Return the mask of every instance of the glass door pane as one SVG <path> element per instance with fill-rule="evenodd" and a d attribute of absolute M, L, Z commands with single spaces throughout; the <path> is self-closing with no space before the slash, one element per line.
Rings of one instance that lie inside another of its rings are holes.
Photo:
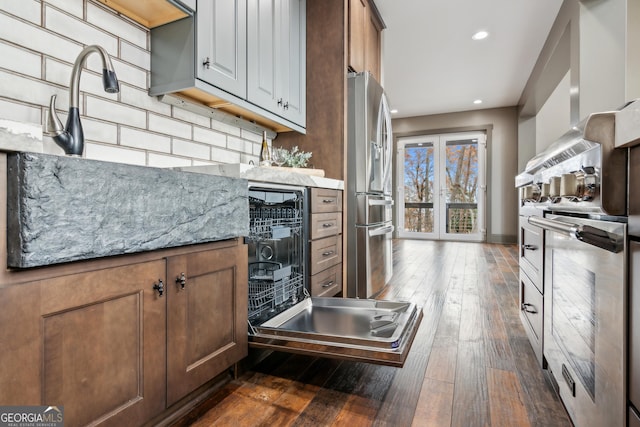
<path fill-rule="evenodd" d="M 434 165 L 435 161 L 433 144 L 432 143 L 405 146 L 404 165 L 404 230 L 413 232 L 434 233 Z"/>
<path fill-rule="evenodd" d="M 446 140 L 444 153 L 445 175 L 445 197 L 444 234 L 473 234 L 478 232 L 478 202 L 477 198 L 478 186 L 478 138 L 473 139 L 451 140 Z"/>

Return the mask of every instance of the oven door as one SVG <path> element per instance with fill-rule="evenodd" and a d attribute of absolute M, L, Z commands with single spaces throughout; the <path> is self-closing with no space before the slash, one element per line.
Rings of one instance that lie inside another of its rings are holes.
<path fill-rule="evenodd" d="M 595 220 L 558 215 L 549 215 L 543 219 L 531 218 L 529 222 L 545 229 L 544 354 L 550 370 L 558 385 L 560 396 L 575 425 L 584 426 L 625 426 L 626 400 L 625 395 L 626 315 L 626 223 Z"/>

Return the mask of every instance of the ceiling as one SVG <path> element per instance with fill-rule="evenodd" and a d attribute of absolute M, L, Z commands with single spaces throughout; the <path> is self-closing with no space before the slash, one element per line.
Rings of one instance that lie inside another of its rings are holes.
<path fill-rule="evenodd" d="M 446 113 L 517 105 L 522 92 L 559 10 L 563 0 L 374 0 L 387 27 L 383 32 L 382 63 L 382 80 L 392 109 L 398 110 L 394 118 Z M 475 41 L 470 37 L 479 30 L 489 31 L 489 36 L 485 40 Z M 481 98 L 482 104 L 476 105 L 472 102 Z"/>

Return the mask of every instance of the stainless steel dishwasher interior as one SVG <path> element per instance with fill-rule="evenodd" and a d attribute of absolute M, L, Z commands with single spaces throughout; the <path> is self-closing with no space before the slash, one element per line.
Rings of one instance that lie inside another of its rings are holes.
<path fill-rule="evenodd" d="M 257 333 L 261 334 L 291 337 L 312 340 L 318 342 L 340 342 L 349 345 L 371 347 L 393 351 L 399 346 L 405 330 L 414 321 L 418 310 L 414 303 L 382 301 L 359 299 L 322 298 L 309 298 L 255 328 Z"/>

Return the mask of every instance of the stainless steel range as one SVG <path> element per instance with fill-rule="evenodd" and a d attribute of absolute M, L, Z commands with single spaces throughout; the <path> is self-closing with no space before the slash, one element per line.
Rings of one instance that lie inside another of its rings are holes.
<path fill-rule="evenodd" d="M 634 102 L 619 110 L 591 115 L 527 164 L 525 171 L 516 177 L 516 185 L 520 190 L 521 253 L 521 316 L 534 346 L 538 343 L 543 366 L 549 369 L 568 413 L 576 426 L 626 426 L 627 286 L 627 193 L 628 149 L 616 148 L 616 131 L 629 116 L 629 109 L 640 110 Z M 534 292 L 526 285 L 537 281 Z M 534 259 L 539 259 L 541 265 L 535 266 Z"/>

